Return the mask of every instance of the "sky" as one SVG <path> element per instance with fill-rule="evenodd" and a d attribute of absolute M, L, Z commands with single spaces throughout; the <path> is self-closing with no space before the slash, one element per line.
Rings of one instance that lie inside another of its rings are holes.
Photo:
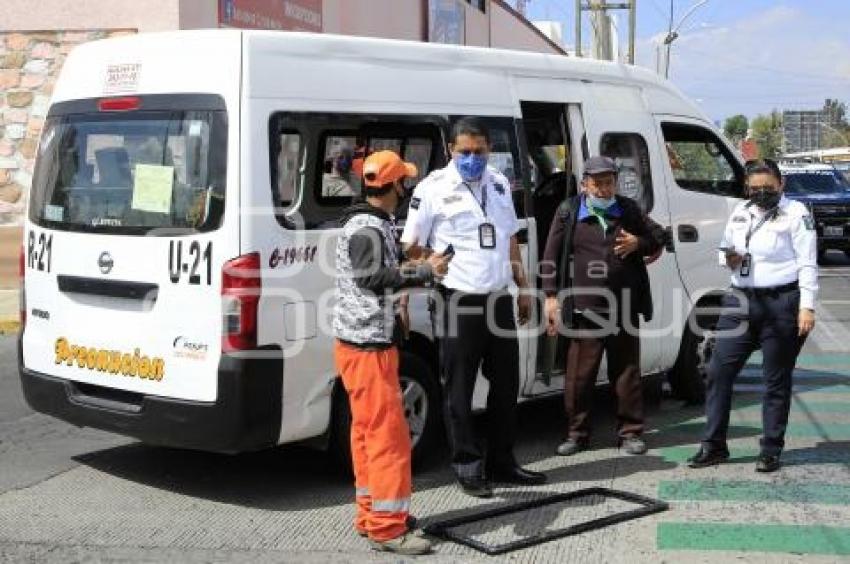
<path fill-rule="evenodd" d="M 850 104 L 850 0 L 709 0 L 686 20 L 680 29 L 680 37 L 673 43 L 670 79 L 692 99 L 696 101 L 713 120 L 722 120 L 734 114 L 743 114 L 751 118 L 775 109 L 821 109 L 826 98 L 837 98 Z M 670 0 L 638 0 L 636 63 L 654 69 L 656 64 L 655 41 L 665 36 L 669 24 Z M 532 20 L 558 20 L 564 24 L 564 44 L 574 45 L 574 0 L 530 0 L 528 17 Z M 675 24 L 698 0 L 674 0 Z M 623 11 L 620 19 L 622 52 L 627 48 L 627 12 Z M 589 39 L 590 27 L 585 14 L 583 36 Z"/>

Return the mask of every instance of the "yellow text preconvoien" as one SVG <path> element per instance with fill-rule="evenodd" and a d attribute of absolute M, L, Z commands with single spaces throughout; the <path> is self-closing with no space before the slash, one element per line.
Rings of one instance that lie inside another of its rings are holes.
<path fill-rule="evenodd" d="M 73 366 L 75 362 L 77 367 L 109 373 L 157 381 L 161 381 L 164 376 L 164 358 L 150 358 L 141 354 L 139 348 L 135 349 L 133 354 L 118 351 L 73 345 L 71 345 L 66 338 L 62 337 L 56 340 L 55 349 L 55 363 L 60 364 L 64 362 L 68 366 Z"/>

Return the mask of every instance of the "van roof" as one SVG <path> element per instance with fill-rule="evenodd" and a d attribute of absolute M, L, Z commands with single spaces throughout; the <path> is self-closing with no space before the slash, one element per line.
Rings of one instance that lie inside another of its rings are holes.
<path fill-rule="evenodd" d="M 77 47 L 69 58 L 120 61 L 122 51 L 142 59 L 147 49 L 165 50 L 179 63 L 179 58 L 207 59 L 220 55 L 222 49 L 236 50 L 241 38 L 245 60 L 268 58 L 278 61 L 285 59 L 290 61 L 307 59 L 316 63 L 326 64 L 332 60 L 366 64 L 384 63 L 399 70 L 399 79 L 404 80 L 406 69 L 432 72 L 477 69 L 491 74 L 496 72 L 525 77 L 549 79 L 558 78 L 641 88 L 653 112 L 694 116 L 710 121 L 697 106 L 689 100 L 672 84 L 648 69 L 632 65 L 552 54 L 494 48 L 448 45 L 414 41 L 303 32 L 290 32 L 259 30 L 235 30 L 213 29 L 146 33 L 90 42 Z M 286 83 L 282 75 L 276 78 L 278 83 Z M 192 44 L 196 44 L 198 49 L 185 49 Z M 267 67 L 261 74 L 269 76 Z M 175 52 L 172 48 L 176 45 L 181 45 Z"/>

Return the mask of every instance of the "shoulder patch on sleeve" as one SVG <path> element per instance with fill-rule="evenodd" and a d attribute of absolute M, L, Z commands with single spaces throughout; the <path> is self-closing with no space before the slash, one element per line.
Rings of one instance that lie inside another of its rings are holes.
<path fill-rule="evenodd" d="M 815 229 L 815 223 L 813 217 L 809 214 L 802 216 L 803 223 L 806 229 L 810 231 L 814 231 Z"/>
<path fill-rule="evenodd" d="M 418 210 L 421 202 L 421 198 L 417 197 L 413 197 L 411 200 L 410 204 L 410 208 L 416 210 Z"/>
<path fill-rule="evenodd" d="M 735 223 L 745 223 L 749 220 L 744 216 L 740 215 L 734 215 L 732 218 L 732 222 Z"/>

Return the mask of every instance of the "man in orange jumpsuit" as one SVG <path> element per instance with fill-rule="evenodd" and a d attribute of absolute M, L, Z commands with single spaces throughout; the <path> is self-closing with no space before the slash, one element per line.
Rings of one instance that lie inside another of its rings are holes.
<path fill-rule="evenodd" d="M 434 254 L 426 260 L 400 264 L 393 214 L 404 192 L 404 178 L 417 176 L 416 166 L 402 161 L 393 151 L 378 151 L 364 161 L 363 173 L 365 202 L 354 205 L 343 216 L 336 257 L 337 278 L 333 325 L 334 329 L 336 366 L 348 395 L 352 414 L 351 447 L 355 478 L 357 509 L 355 526 L 360 534 L 367 536 L 374 549 L 408 555 L 422 554 L 430 551 L 430 542 L 408 530 L 407 523 L 411 493 L 411 448 L 408 425 L 404 416 L 398 375 L 399 353 L 393 341 L 396 300 L 392 294 L 405 287 L 428 285 L 446 272 L 449 258 Z"/>

